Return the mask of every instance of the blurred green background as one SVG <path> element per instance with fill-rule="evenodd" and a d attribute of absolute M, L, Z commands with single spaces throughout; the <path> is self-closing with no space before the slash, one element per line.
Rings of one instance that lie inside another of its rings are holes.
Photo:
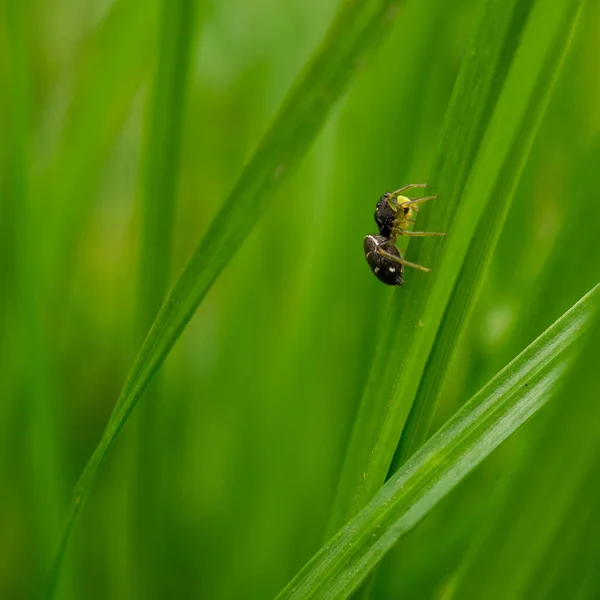
<path fill-rule="evenodd" d="M 288 182 L 209 293 L 127 425 L 92 494 L 74 538 L 58 598 L 273 598 L 321 545 L 352 422 L 375 349 L 381 315 L 391 292 L 371 275 L 362 252 L 363 235 L 376 232 L 372 214 L 379 195 L 409 182 L 425 182 L 455 78 L 482 5 L 480 0 L 406 0 L 387 38 L 357 75 L 298 172 Z M 183 2 L 189 38 L 187 81 L 178 98 L 168 100 L 171 82 L 160 79 L 159 52 L 166 16 L 159 2 L 33 0 L 16 9 L 14 0 L 4 0 L 0 31 L 0 598 L 26 598 L 34 592 L 55 550 L 66 518 L 70 491 L 100 437 L 159 301 L 145 286 L 144 242 L 171 285 L 257 144 L 293 80 L 325 32 L 340 3 L 330 0 Z M 596 181 L 600 162 L 600 2 L 589 1 L 539 133 L 436 417 L 435 428 L 600 279 L 600 204 Z M 480 561 L 510 561 L 489 551 L 500 547 L 506 531 L 522 507 L 514 492 L 532 484 L 532 465 L 544 464 L 549 427 L 562 434 L 561 456 L 577 453 L 577 425 L 564 430 L 546 413 L 528 424 L 463 483 L 384 560 L 372 592 L 375 598 L 532 598 L 540 572 L 514 590 L 503 589 L 503 577 L 482 595 Z M 561 508 L 551 521 L 521 521 L 519 535 L 541 540 L 531 554 L 543 565 L 570 541 L 581 555 L 569 554 L 565 578 L 538 597 L 600 598 L 600 586 L 590 557 L 598 554 L 597 484 L 591 482 L 578 492 L 575 508 Z M 153 172 L 174 159 L 177 183 L 171 234 L 143 242 L 143 204 Z M 181 120 L 181 143 L 152 149 L 154 97 L 177 108 L 172 118 Z M 577 512 L 579 520 L 556 530 L 567 511 Z M 557 474 L 538 475 L 540 487 Z"/>

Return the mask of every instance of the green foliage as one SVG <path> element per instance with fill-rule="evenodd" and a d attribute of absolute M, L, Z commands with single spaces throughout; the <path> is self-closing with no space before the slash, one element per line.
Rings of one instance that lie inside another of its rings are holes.
<path fill-rule="evenodd" d="M 244 2 L 18 2 L 3 0 L 0 15 L 0 199 L 0 598 L 31 597 L 42 587 L 57 598 L 251 598 L 286 597 L 346 597 L 379 565 L 365 594 L 375 598 L 505 598 L 595 598 L 599 594 L 595 469 L 597 465 L 597 323 L 567 377 L 563 373 L 598 293 L 596 289 L 568 310 L 600 280 L 598 257 L 600 206 L 594 194 L 600 142 L 600 89 L 595 83 L 599 3 L 574 0 L 462 0 L 450 3 L 427 0 Z M 363 257 L 361 239 L 376 230 L 371 214 L 382 191 L 427 180 L 441 197 L 420 207 L 417 230 L 448 231 L 448 238 L 414 239 L 407 258 L 433 268 L 430 274 L 406 270 L 404 289 L 387 289 L 372 276 Z M 58 586 L 42 582 L 54 555 Z"/>
<path fill-rule="evenodd" d="M 517 185 L 530 151 L 578 22 L 581 4 L 577 2 L 554 3 L 551 10 L 539 4 L 532 15 L 528 27 L 520 43 L 519 51 L 490 125 L 488 137 L 495 141 L 481 152 L 478 165 L 471 175 L 469 196 L 487 199 L 483 214 L 478 221 L 451 296 L 433 347 L 396 454 L 396 462 L 402 464 L 426 439 L 440 393 L 444 386 L 461 333 L 482 283 L 482 279 L 490 262 L 511 204 Z M 458 260 L 453 256 L 440 266 L 447 271 Z M 526 3 L 518 3 L 517 14 L 524 10 Z M 539 35 L 537 28 L 543 22 L 543 35 Z M 465 96 L 463 104 L 470 103 Z M 527 80 L 529 73 L 535 74 Z"/>
<path fill-rule="evenodd" d="M 53 588 L 68 541 L 81 509 L 90 492 L 99 468 L 132 410 L 217 276 L 262 214 L 267 201 L 277 189 L 284 177 L 294 170 L 353 73 L 359 60 L 378 37 L 397 3 L 392 1 L 372 0 L 361 5 L 348 3 L 343 6 L 323 44 L 284 102 L 282 109 L 200 244 L 196 249 L 173 288 L 168 294 L 142 346 L 111 416 L 104 434 L 75 487 L 69 519 L 51 575 L 49 586 Z M 148 168 L 157 169 L 150 157 Z M 163 212 L 161 220 L 169 221 Z M 162 201 L 169 202 L 167 193 Z"/>
<path fill-rule="evenodd" d="M 485 9 L 458 77 L 446 116 L 438 156 L 433 169 L 433 180 L 443 199 L 433 219 L 424 219 L 423 230 L 449 232 L 449 239 L 420 245 L 414 262 L 434 266 L 439 272 L 436 278 L 417 276 L 409 296 L 397 291 L 389 311 L 384 317 L 385 322 L 395 324 L 383 331 L 379 347 L 356 421 L 342 474 L 332 526 L 334 532 L 361 508 L 384 482 L 409 412 L 451 290 L 463 260 L 464 254 L 488 198 L 485 189 L 465 195 L 465 187 L 471 175 L 476 186 L 477 174 L 473 172 L 479 148 L 490 120 L 529 11 L 527 2 L 487 3 Z M 398 370 L 398 364 L 387 359 L 402 353 L 407 346 L 411 351 L 405 354 Z M 504 147 L 495 157 L 497 165 L 501 165 L 508 148 Z M 488 171 L 482 177 L 489 185 L 494 175 Z M 528 96 L 519 94 L 525 103 Z"/>
<path fill-rule="evenodd" d="M 509 476 L 503 498 L 491 514 L 486 528 L 481 533 L 475 546 L 477 550 L 465 564 L 451 595 L 455 598 L 500 598 L 524 596 L 535 597 L 556 594 L 567 596 L 594 597 L 598 582 L 596 559 L 598 547 L 596 523 L 590 511 L 598 492 L 598 487 L 593 474 L 597 469 L 600 438 L 597 425 L 599 413 L 595 372 L 600 340 L 600 322 L 596 306 L 594 324 L 587 334 L 583 349 L 557 397 L 540 419 L 532 423 L 520 463 Z M 587 297 L 597 296 L 596 289 Z"/>
<path fill-rule="evenodd" d="M 436 504 L 501 443 L 548 401 L 573 350 L 573 346 L 600 306 L 600 286 L 597 286 L 499 373 L 455 414 L 383 487 L 368 505 L 343 527 L 313 558 L 278 598 L 347 598 L 398 539 L 418 523 Z"/>

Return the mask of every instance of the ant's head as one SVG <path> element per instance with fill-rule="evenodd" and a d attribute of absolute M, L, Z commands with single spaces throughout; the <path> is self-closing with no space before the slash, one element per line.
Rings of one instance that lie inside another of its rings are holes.
<path fill-rule="evenodd" d="M 388 192 L 383 195 L 377 204 L 374 216 L 375 220 L 380 232 L 380 235 L 387 238 L 390 237 L 393 227 L 396 213 L 392 208 L 390 204 L 391 194 Z"/>
<path fill-rule="evenodd" d="M 396 227 L 406 228 L 416 208 L 411 205 L 411 199 L 403 196 L 397 196 L 393 193 L 387 192 L 382 196 L 378 202 L 374 216 L 381 235 L 385 237 L 391 237 L 393 229 Z"/>

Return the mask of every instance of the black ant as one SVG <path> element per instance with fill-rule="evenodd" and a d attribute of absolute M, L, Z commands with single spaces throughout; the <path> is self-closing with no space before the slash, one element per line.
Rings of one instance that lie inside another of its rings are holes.
<path fill-rule="evenodd" d="M 418 212 L 418 205 L 427 201 L 438 198 L 437 194 L 420 198 L 410 198 L 401 195 L 404 191 L 415 188 L 426 188 L 429 184 L 409 184 L 393 192 L 387 192 L 380 198 L 375 211 L 375 220 L 379 228 L 380 235 L 367 235 L 364 240 L 364 250 L 367 261 L 371 269 L 378 279 L 388 285 L 403 286 L 403 266 L 409 266 L 430 273 L 430 269 L 404 259 L 401 253 L 395 245 L 399 236 L 411 236 L 415 237 L 434 236 L 445 236 L 446 233 L 414 231 L 408 229 L 409 225 L 415 222 L 412 218 L 414 212 Z"/>

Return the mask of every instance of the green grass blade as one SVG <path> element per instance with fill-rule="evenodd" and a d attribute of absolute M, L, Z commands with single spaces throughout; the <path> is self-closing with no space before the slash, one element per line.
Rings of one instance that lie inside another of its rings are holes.
<path fill-rule="evenodd" d="M 588 328 L 592 315 L 600 307 L 600 285 L 597 285 L 479 391 L 392 477 L 370 502 L 314 556 L 277 598 L 281 600 L 316 598 L 348 598 L 395 542 L 418 522 L 469 473 L 510 435 L 542 407 L 552 395 L 568 361 L 572 358 L 575 343 Z"/>
<path fill-rule="evenodd" d="M 478 27 L 463 61 L 446 116 L 436 162 L 432 172 L 432 179 L 440 196 L 435 205 L 424 208 L 418 227 L 423 230 L 448 232 L 449 236 L 444 240 L 433 238 L 412 241 L 408 259 L 435 269 L 432 274 L 406 272 L 406 289 L 394 291 L 391 307 L 383 321 L 389 325 L 384 329 L 355 424 L 340 481 L 329 529 L 330 534 L 340 527 L 372 498 L 385 479 L 420 379 L 430 349 L 465 251 L 485 202 L 486 195 L 463 197 L 464 191 L 533 3 L 512 1 L 502 3 L 486 1 Z M 458 211 L 462 216 L 460 222 L 454 225 Z M 444 264 L 438 262 L 443 252 Z"/>
<path fill-rule="evenodd" d="M 123 389 L 102 439 L 87 464 L 75 487 L 70 516 L 49 578 L 48 591 L 52 594 L 66 547 L 81 510 L 108 451 L 152 377 L 166 357 L 204 296 L 221 271 L 243 242 L 282 183 L 295 169 L 310 146 L 332 108 L 343 92 L 362 61 L 389 26 L 401 3 L 397 0 L 371 0 L 364 2 L 345 1 L 321 46 L 308 66 L 295 83 L 272 125 L 178 280 L 166 299 L 142 347 Z"/>
<path fill-rule="evenodd" d="M 163 0 L 161 15 L 161 36 L 156 74 L 154 79 L 150 118 L 142 178 L 142 224 L 137 301 L 138 331 L 142 342 L 168 290 L 171 265 L 174 212 L 177 202 L 177 188 L 186 101 L 187 82 L 191 50 L 195 31 L 196 0 Z M 132 530 L 140 574 L 152 572 L 151 563 L 163 564 L 164 548 L 157 542 L 165 525 L 157 515 L 162 515 L 162 491 L 165 487 L 163 471 L 159 466 L 165 451 L 161 430 L 160 405 L 162 387 L 158 379 L 148 391 L 147 404 L 142 412 L 137 435 L 136 488 L 137 492 Z"/>
<path fill-rule="evenodd" d="M 579 14 L 580 4 L 573 2 L 568 8 L 569 13 L 553 15 L 548 11 L 548 16 L 555 16 L 555 21 L 540 29 L 540 20 L 532 19 L 538 33 L 543 30 L 544 37 L 537 35 L 530 45 L 520 50 L 523 54 L 527 51 L 528 60 L 518 61 L 506 84 L 507 93 L 517 96 L 522 90 L 521 82 L 530 74 L 535 72 L 540 60 L 536 54 L 543 54 L 543 66 L 536 75 L 536 80 L 527 106 L 521 115 L 521 123 L 501 166 L 493 189 L 455 286 L 408 418 L 394 460 L 392 472 L 424 443 L 427 437 L 436 408 L 467 320 L 479 292 L 513 199 L 518 182 L 526 162 L 575 31 Z M 495 121 L 499 128 L 513 115 L 512 106 L 506 103 L 506 111 Z M 491 139 L 498 139 L 491 130 Z"/>
<path fill-rule="evenodd" d="M 24 403 L 26 419 L 24 451 L 26 455 L 28 500 L 32 514 L 33 531 L 37 552 L 35 570 L 32 579 L 36 587 L 43 578 L 44 565 L 50 558 L 56 538 L 59 534 L 65 499 L 62 447 L 59 440 L 51 373 L 51 359 L 43 324 L 43 308 L 40 303 L 41 278 L 40 273 L 41 254 L 36 244 L 41 227 L 32 208 L 31 190 L 32 150 L 31 120 L 32 94 L 27 25 L 29 2 L 7 2 L 2 4 L 2 12 L 6 14 L 6 24 L 8 48 L 9 137 L 10 145 L 9 181 L 7 198 L 15 242 L 17 317 L 17 326 L 21 340 L 16 360 L 11 366 L 19 375 L 19 391 L 6 400 L 7 405 L 13 398 Z M 5 358 L 8 364 L 15 360 L 12 355 Z"/>
<path fill-rule="evenodd" d="M 150 50 L 155 42 L 157 0 L 151 0 L 140 7 L 125 0 L 116 0 L 103 20 L 78 50 L 80 54 L 68 112 L 56 144 L 56 150 L 41 176 L 37 191 L 52 208 L 48 211 L 46 233 L 47 238 L 46 277 L 50 288 L 61 300 L 70 278 L 72 257 L 82 230 L 90 216 L 93 204 L 90 191 L 96 188 L 111 151 L 131 110 L 131 106 L 148 74 Z M 57 310 L 65 310 L 62 302 L 57 302 Z"/>
<path fill-rule="evenodd" d="M 162 29 L 157 70 L 153 87 L 150 128 L 148 133 L 143 178 L 143 220 L 140 265 L 139 298 L 138 303 L 143 332 L 147 332 L 168 290 L 173 218 L 176 201 L 176 188 L 181 142 L 189 59 L 193 33 L 196 1 L 192 0 L 179 0 L 175 2 L 163 2 L 161 17 Z"/>
<path fill-rule="evenodd" d="M 563 222 L 558 236 L 553 245 L 552 251 L 535 281 L 530 298 L 520 306 L 520 313 L 514 320 L 518 324 L 511 339 L 511 344 L 502 350 L 509 352 L 530 342 L 542 328 L 550 323 L 585 290 L 598 279 L 600 272 L 600 265 L 590 265 L 583 269 L 573 269 L 573 265 L 584 264 L 594 253 L 594 240 L 600 239 L 600 205 L 592 191 L 594 187 L 597 174 L 597 166 L 600 162 L 600 137 L 596 137 L 583 156 L 579 156 L 579 161 L 575 170 L 565 185 L 569 192 L 569 202 L 574 208 Z M 563 281 L 564 294 L 557 294 L 556 273 L 570 273 L 569 281 Z M 579 29 L 578 38 L 585 34 L 586 14 L 584 13 Z M 593 8 L 588 2 L 586 13 L 592 12 Z M 588 24 L 594 21 L 595 15 L 591 15 Z"/>
<path fill-rule="evenodd" d="M 598 359 L 600 348 L 600 319 L 596 318 L 586 337 L 581 354 L 544 419 L 534 422 L 522 460 L 511 475 L 506 496 L 496 510 L 488 512 L 483 534 L 457 582 L 453 587 L 452 598 L 522 598 L 571 597 L 571 592 L 558 592 L 560 582 L 570 582 L 569 589 L 575 589 L 581 567 L 597 569 L 598 555 L 593 556 L 583 541 L 589 537 L 590 518 L 597 509 L 600 490 L 596 477 L 600 447 L 600 406 L 598 402 Z M 583 542 L 586 552 L 577 550 L 577 541 Z M 589 589 L 586 598 L 597 596 Z"/>

